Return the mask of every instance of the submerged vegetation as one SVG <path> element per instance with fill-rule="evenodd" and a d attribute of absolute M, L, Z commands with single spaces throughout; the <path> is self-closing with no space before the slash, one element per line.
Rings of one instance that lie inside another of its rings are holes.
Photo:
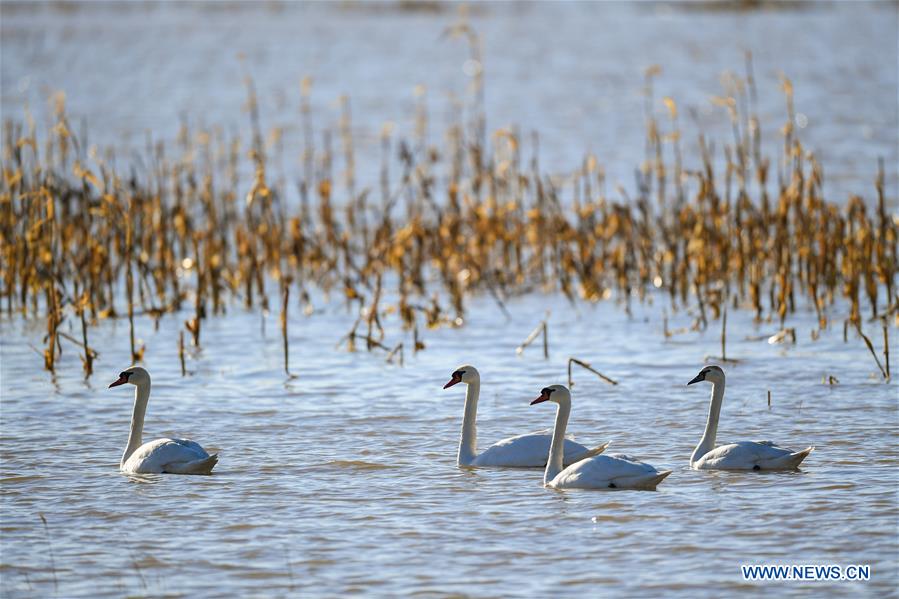
<path fill-rule="evenodd" d="M 479 39 L 465 26 L 449 30 L 468 39 L 473 89 L 441 145 L 427 143 L 428 117 L 421 94 L 415 116 L 416 135 L 396 140 L 388 127 L 381 133 L 382 160 L 378 189 L 358 188 L 349 101 L 345 99 L 337 128 L 318 130 L 310 107 L 311 81 L 302 81 L 300 103 L 304 147 L 294 203 L 287 200 L 292 184 L 270 176 L 269 153 L 278 146 L 278 129 L 265 141 L 252 80 L 247 80 L 251 139 L 227 138 L 216 129 L 180 131 L 176 158 L 161 143 L 152 145 L 126 168 L 118 168 L 114 154 L 86 148 L 86 134 L 76 134 L 59 96 L 51 130 L 41 138 L 33 122 L 4 122 L 0 222 L 2 229 L 2 309 L 7 315 L 46 320 L 44 366 L 53 371 L 64 341 L 78 346 L 88 377 L 98 354 L 89 345 L 91 327 L 104 318 L 128 318 L 133 361 L 140 362 L 143 352 L 134 333 L 134 318 L 181 317 L 194 345 L 201 345 L 203 319 L 224 314 L 234 304 L 265 311 L 280 305 L 285 371 L 291 377 L 287 320 L 291 301 L 311 315 L 311 290 L 340 296 L 359 317 L 343 341 L 352 352 L 359 342 L 403 363 L 403 343 L 387 343 L 381 317 L 394 312 L 413 336 L 412 351 L 424 350 L 421 329 L 464 324 L 466 302 L 473 293 L 489 294 L 505 313 L 504 297 L 534 291 L 561 291 L 571 302 L 616 299 L 629 311 L 632 302 L 666 298 L 668 310 L 692 309 L 697 330 L 726 313 L 727 307 L 751 309 L 757 319 L 777 322 L 781 339 L 797 335 L 785 323 L 802 301 L 817 311 L 818 333 L 834 321 L 837 301 L 846 326 L 861 332 L 866 319 L 880 321 L 886 345 L 889 320 L 897 316 L 897 220 L 885 208 L 883 165 L 873 187 L 877 199 L 869 203 L 857 196 L 838 203 L 822 197 L 822 167 L 796 136 L 791 82 L 782 80 L 786 103 L 782 151 L 775 162 L 764 154 L 750 57 L 744 78 L 729 77 L 724 96 L 715 100 L 729 114 L 733 135 L 719 157 L 703 134 L 698 134 L 699 164 L 686 164 L 679 109 L 672 98 L 663 98 L 664 113 L 656 114 L 652 87 L 659 68 L 646 71 L 646 161 L 637 167 L 635 196 L 607 197 L 603 169 L 591 155 L 564 177 L 541 171 L 538 135 L 526 136 L 517 130 L 487 132 Z M 82 334 L 70 335 L 60 327 L 68 319 Z M 177 350 L 185 374 L 183 332 Z M 242 172 L 253 172 L 250 185 L 243 184 Z M 588 363 L 573 361 L 599 375 Z"/>

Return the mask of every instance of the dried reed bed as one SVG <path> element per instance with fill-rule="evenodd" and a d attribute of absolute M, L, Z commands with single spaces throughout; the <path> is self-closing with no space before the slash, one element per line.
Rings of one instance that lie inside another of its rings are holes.
<path fill-rule="evenodd" d="M 883 166 L 874 185 L 873 211 L 860 196 L 838 204 L 822 197 L 822 167 L 795 135 L 791 82 L 782 80 L 787 107 L 781 160 L 773 162 L 762 154 L 761 129 L 755 110 L 756 89 L 748 56 L 745 78 L 730 77 L 718 102 L 729 115 L 734 136 L 717 156 L 703 135 L 697 136 L 702 160 L 691 167 L 685 165 L 680 117 L 674 99 L 663 98 L 664 113 L 656 114 L 652 87 L 658 68 L 646 72 L 646 161 L 638 167 L 635 197 L 606 198 L 603 170 L 592 155 L 564 178 L 540 170 L 538 135 L 534 134 L 527 159 L 521 132 L 506 129 L 487 136 L 478 38 L 463 26 L 449 31 L 468 38 L 473 68 L 471 96 L 461 111 L 472 116 L 450 126 L 442 146 L 425 143 L 429 125 L 423 99 L 416 109 L 414 139 L 395 139 L 389 127 L 383 131 L 379 189 L 357 187 L 349 100 L 343 99 L 336 134 L 318 129 L 310 107 L 311 81 L 301 82 L 300 115 L 304 147 L 296 201 L 288 205 L 288 183 L 271 178 L 268 155 L 278 144 L 279 129 L 264 139 L 253 82 L 247 81 L 251 136 L 248 142 L 223 136 L 218 130 L 182 130 L 174 154 L 161 144 L 148 145 L 136 168 L 116 168 L 115 155 L 87 149 L 84 135 L 76 135 L 59 96 L 52 128 L 40 137 L 33 121 L 4 123 L 0 219 L 2 230 L 2 308 L 10 315 L 47 320 L 44 365 L 53 371 L 64 339 L 79 345 L 87 376 L 97 355 L 88 344 L 88 329 L 104 318 L 128 318 L 133 361 L 140 361 L 143 353 L 134 336 L 134 318 L 181 317 L 194 346 L 202 344 L 202 322 L 236 304 L 267 312 L 272 301 L 280 303 L 285 372 L 289 375 L 287 314 L 291 296 L 308 315 L 311 288 L 338 295 L 360 316 L 344 340 L 351 351 L 361 338 L 369 351 L 380 349 L 402 362 L 402 343 L 387 345 L 380 317 L 392 311 L 414 335 L 414 352 L 424 349 L 418 328 L 463 324 L 466 301 L 475 293 L 489 293 L 506 313 L 503 297 L 535 290 L 559 290 L 572 302 L 617 298 L 625 307 L 663 293 L 671 310 L 695 309 L 695 330 L 720 317 L 727 306 L 752 310 L 758 320 L 775 320 L 781 329 L 802 300 L 817 311 L 819 331 L 848 310 L 846 325 L 861 331 L 866 317 L 889 319 L 897 314 L 897 221 L 886 212 Z M 82 341 L 61 333 L 61 324 L 72 317 L 82 329 Z M 249 184 L 239 176 L 246 159 L 253 176 Z M 177 351 L 185 373 L 183 334 Z"/>

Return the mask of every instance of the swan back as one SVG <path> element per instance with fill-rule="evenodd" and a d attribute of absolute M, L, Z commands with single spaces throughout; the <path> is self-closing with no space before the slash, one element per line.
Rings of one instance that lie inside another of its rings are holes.
<path fill-rule="evenodd" d="M 671 471 L 659 471 L 651 465 L 625 455 L 599 455 L 573 464 L 558 474 L 548 485 L 554 488 L 608 489 L 654 489 Z"/>

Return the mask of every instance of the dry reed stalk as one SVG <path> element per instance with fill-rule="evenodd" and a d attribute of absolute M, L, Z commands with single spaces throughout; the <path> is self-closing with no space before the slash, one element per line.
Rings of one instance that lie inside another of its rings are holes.
<path fill-rule="evenodd" d="M 416 322 L 413 331 L 413 352 L 414 354 L 425 349 L 425 344 L 420 340 L 418 327 Z"/>
<path fill-rule="evenodd" d="M 882 323 L 884 344 L 883 352 L 885 361 L 886 369 L 885 368 L 886 375 L 886 379 L 890 380 L 891 376 L 890 369 L 889 346 L 888 331 L 888 327 L 885 316 Z"/>
<path fill-rule="evenodd" d="M 568 364 L 568 384 L 569 388 L 573 388 L 574 384 L 572 373 L 572 364 L 576 364 L 598 376 L 602 380 L 612 385 L 616 385 L 619 383 L 603 374 L 595 369 L 588 363 L 573 357 L 569 357 Z"/>
<path fill-rule="evenodd" d="M 193 254 L 196 257 L 193 265 L 196 271 L 197 286 L 195 291 L 194 312 L 194 317 L 185 323 L 186 327 L 192 334 L 192 343 L 194 347 L 200 347 L 201 322 L 203 315 L 203 298 L 202 294 L 203 290 L 203 280 L 200 263 L 199 244 L 199 234 L 194 234 L 191 238 Z"/>
<path fill-rule="evenodd" d="M 402 367 L 404 364 L 404 351 L 402 342 L 389 351 L 386 357 L 386 362 L 391 364 L 398 351 L 399 359 L 399 365 Z"/>
<path fill-rule="evenodd" d="M 773 335 L 766 337 L 760 337 L 763 339 L 767 339 L 768 344 L 774 345 L 775 344 L 782 343 L 788 336 L 790 339 L 792 344 L 795 345 L 797 341 L 795 328 L 789 327 L 779 331 Z"/>
<path fill-rule="evenodd" d="M 96 354 L 90 347 L 88 343 L 88 329 L 84 313 L 85 311 L 85 305 L 88 300 L 87 291 L 76 303 L 76 312 L 80 320 L 82 333 L 82 341 L 84 352 L 84 356 L 82 357 L 83 367 L 85 374 L 85 378 L 89 378 L 93 372 L 92 367 L 94 358 Z"/>
<path fill-rule="evenodd" d="M 525 348 L 533 342 L 538 336 L 543 335 L 543 347 L 545 360 L 549 358 L 548 347 L 547 323 L 544 319 L 527 337 L 515 350 L 518 355 L 522 354 Z"/>
<path fill-rule="evenodd" d="M 48 546 L 50 560 L 55 592 L 58 594 L 58 583 L 57 574 L 55 566 L 55 561 L 52 543 L 49 531 L 48 523 L 45 517 L 42 513 L 38 513 L 39 517 L 43 525 Z"/>
<path fill-rule="evenodd" d="M 124 212 L 125 240 L 125 270 L 126 286 L 127 308 L 127 316 L 129 324 L 129 335 L 131 358 L 131 362 L 135 364 L 140 362 L 143 354 L 143 350 L 136 347 L 134 324 L 134 284 L 132 268 L 133 250 L 133 226 L 132 222 L 133 206 L 133 200 L 129 195 L 127 208 Z"/>
<path fill-rule="evenodd" d="M 182 377 L 186 376 L 187 372 L 186 367 L 185 348 L 184 341 L 184 330 L 179 331 L 179 336 L 178 353 L 180 365 L 181 373 Z"/>
<path fill-rule="evenodd" d="M 60 321 L 58 303 L 58 293 L 56 287 L 52 282 L 48 280 L 46 288 L 46 294 L 48 310 L 47 323 L 47 348 L 43 354 L 44 356 L 45 368 L 51 372 L 55 372 L 55 362 L 59 343 L 58 338 L 58 329 Z"/>
<path fill-rule="evenodd" d="M 700 160 L 692 167 L 681 162 L 682 126 L 673 97 L 662 100 L 670 118 L 660 120 L 654 112 L 655 67 L 646 72 L 646 158 L 633 199 L 622 189 L 610 198 L 601 166 L 588 154 L 566 178 L 552 177 L 540 168 L 538 132 L 531 135 L 531 161 L 523 160 L 522 135 L 515 128 L 496 133 L 489 144 L 483 108 L 484 85 L 480 38 L 464 22 L 448 32 L 467 39 L 471 93 L 452 105 L 457 116 L 442 145 L 428 146 L 423 92 L 416 95 L 416 140 L 401 139 L 387 126 L 382 132 L 381 207 L 374 219 L 358 186 L 349 99 L 342 99 L 336 130 L 343 152 L 331 152 L 331 130 L 313 131 L 309 79 L 300 84 L 300 105 L 304 145 L 299 207 L 291 208 L 284 180 L 270 174 L 279 162 L 279 131 L 265 145 L 255 87 L 246 79 L 252 138 L 247 143 L 213 129 L 193 131 L 184 126 L 176 144 L 182 158 L 170 159 L 163 144 L 149 141 L 134 174 L 117 170 L 111 153 L 84 156 L 84 141 L 73 134 L 59 100 L 51 132 L 40 140 L 34 126 L 5 121 L 0 206 L 2 277 L 6 312 L 47 318 L 46 367 L 56 368 L 63 317 L 60 299 L 76 281 L 88 296 L 82 334 L 99 319 L 116 317 L 116 302 L 128 301 L 132 359 L 140 359 L 134 329 L 138 312 L 153 317 L 155 325 L 194 292 L 194 316 L 185 324 L 198 345 L 208 296 L 215 315 L 224 314 L 230 300 L 242 300 L 248 308 L 269 309 L 265 285 L 284 270 L 325 292 L 346 288 L 348 306 L 366 290 L 373 294 L 365 338 L 370 351 L 385 338 L 379 311 L 381 276 L 396 277 L 403 328 L 415 328 L 414 311 L 422 311 L 428 328 L 463 325 L 465 302 L 478 293 L 490 294 L 506 314 L 504 298 L 538 289 L 561 291 L 570 302 L 615 299 L 630 313 L 632 300 L 653 301 L 652 289 L 668 295 L 673 309 L 697 310 L 693 330 L 706 329 L 710 318 L 722 318 L 722 355 L 726 348 L 724 307 L 751 306 L 757 321 L 777 319 L 795 342 L 795 331 L 784 324 L 802 296 L 815 308 L 821 331 L 828 325 L 828 309 L 840 300 L 850 306 L 843 337 L 847 340 L 849 323 L 859 327 L 864 301 L 876 316 L 896 313 L 897 224 L 886 211 L 882 160 L 875 183 L 877 206 L 872 212 L 862 198 L 852 197 L 845 206 L 824 200 L 822 168 L 795 133 L 792 82 L 782 80 L 787 109 L 781 160 L 773 163 L 762 154 L 751 56 L 747 53 L 745 78 L 728 77 L 717 104 L 727 111 L 734 137 L 723 149 L 724 172 L 712 141 L 699 135 Z M 244 196 L 238 174 L 248 166 L 254 176 L 252 188 Z M 390 182 L 394 155 L 399 155 L 399 181 Z M 776 190 L 768 194 L 769 168 L 776 167 Z M 194 291 L 184 275 L 197 268 Z M 341 159 L 346 177 L 332 176 Z M 544 325 L 544 357 L 548 356 L 548 327 Z M 342 209 L 335 209 L 337 196 L 348 198 Z M 442 301 L 448 301 L 455 313 L 446 314 Z M 877 304 L 884 289 L 886 307 Z M 321 151 L 313 144 L 321 134 Z"/>
<path fill-rule="evenodd" d="M 284 361 L 284 370 L 286 375 L 290 378 L 296 378 L 296 375 L 292 374 L 289 369 L 289 348 L 288 325 L 288 316 L 289 296 L 290 286 L 292 282 L 292 278 L 288 277 L 282 277 L 282 301 L 280 321 L 281 326 Z"/>
<path fill-rule="evenodd" d="M 858 333 L 863 339 L 873 358 L 884 379 L 887 380 L 890 378 L 887 372 L 883 367 L 880 362 L 873 345 L 869 338 L 863 333 L 860 326 L 856 324 L 856 329 Z"/>
<path fill-rule="evenodd" d="M 548 330 L 548 323 L 544 320 L 543 331 L 543 348 L 544 358 L 548 360 L 549 358 L 549 353 Z"/>
<path fill-rule="evenodd" d="M 378 311 L 378 307 L 382 290 L 382 279 L 380 273 L 376 280 L 376 286 L 371 306 L 368 313 L 367 324 L 368 331 L 366 336 L 367 344 L 367 348 L 370 352 L 384 338 L 384 330 L 380 322 Z M 375 326 L 377 327 L 380 336 L 376 345 L 372 333 Z"/>
<path fill-rule="evenodd" d="M 727 314 L 727 310 L 725 307 L 722 318 L 721 343 L 721 357 L 722 361 L 728 361 L 726 355 L 726 330 Z"/>

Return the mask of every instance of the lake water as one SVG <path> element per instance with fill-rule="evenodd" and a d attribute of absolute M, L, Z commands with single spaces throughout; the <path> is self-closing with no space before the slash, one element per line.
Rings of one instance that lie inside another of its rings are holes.
<path fill-rule="evenodd" d="M 818 154 L 825 171 L 824 191 L 831 200 L 843 202 L 850 192 L 871 198 L 878 157 L 884 157 L 893 190 L 899 187 L 899 109 L 897 105 L 899 17 L 892 3 L 849 3 L 767 11 L 689 10 L 673 4 L 562 2 L 522 4 L 492 3 L 472 6 L 471 23 L 482 36 L 488 130 L 517 125 L 525 137 L 525 158 L 530 154 L 530 131 L 540 132 L 541 165 L 556 172 L 575 170 L 589 150 L 607 171 L 610 195 L 618 184 L 633 190 L 634 169 L 644 159 L 643 72 L 653 64 L 663 68 L 655 83 L 656 108 L 663 127 L 669 127 L 661 97 L 670 96 L 678 102 L 686 152 L 695 156 L 700 127 L 716 142 L 717 151 L 732 140 L 727 111 L 709 100 L 724 93 L 720 78 L 725 70 L 743 76 L 745 50 L 753 51 L 763 142 L 775 163 L 787 110 L 780 88 L 781 73 L 794 81 L 799 135 Z M 399 135 L 414 130 L 415 86 L 424 85 L 431 119 L 429 142 L 442 146 L 445 125 L 454 119 L 453 97 L 466 98 L 471 80 L 463 70 L 470 53 L 464 41 L 441 36 L 459 17 L 455 5 L 439 5 L 433 10 L 403 10 L 397 4 L 311 3 L 220 4 L 204 2 L 179 4 L 92 3 L 68 7 L 3 5 L 1 107 L 4 117 L 22 118 L 26 103 L 39 125 L 50 120 L 49 93 L 63 90 L 76 131 L 86 121 L 91 144 L 118 146 L 121 160 L 146 147 L 146 138 L 174 140 L 182 121 L 249 135 L 244 75 L 253 75 L 264 129 L 283 127 L 284 156 L 271 166 L 293 183 L 301 166 L 300 79 L 312 79 L 311 101 L 316 131 L 336 128 L 341 94 L 351 99 L 359 185 L 377 184 L 382 126 L 391 122 Z"/>
<path fill-rule="evenodd" d="M 773 325 L 754 326 L 746 315 L 731 314 L 728 354 L 741 362 L 725 366 L 729 376 L 719 440 L 772 439 L 795 449 L 817 446 L 799 473 L 753 474 L 695 472 L 688 468 L 689 455 L 701 436 L 708 407 L 709 387 L 684 385 L 718 349 L 719 329 L 665 338 L 656 308 L 639 309 L 630 320 L 609 303 L 572 310 L 558 297 L 535 296 L 510 302 L 510 322 L 489 300 L 472 307 L 466 327 L 426 332 L 427 350 L 406 358 L 404 367 L 386 364 L 382 353 L 351 353 L 333 348 L 354 318 L 336 308 L 291 321 L 293 381 L 283 376 L 277 319 L 270 317 L 263 337 L 259 316 L 237 310 L 204 326 L 203 348 L 189 359 L 190 376 L 182 379 L 176 351 L 178 318 L 163 320 L 159 332 L 143 321 L 138 335 L 147 345 L 146 363 L 154 378 L 146 435 L 183 435 L 221 453 L 214 477 L 127 477 L 116 472 L 130 417 L 132 392 L 105 387 L 128 362 L 127 323 L 103 322 L 91 341 L 101 352 L 96 375 L 85 384 L 73 346 L 67 348 L 55 379 L 40 369 L 40 359 L 27 345 L 40 337 L 40 325 L 2 322 L 2 576 L 4 597 L 58 596 L 343 594 L 361 590 L 387 595 L 593 595 L 599 592 L 720 596 L 756 587 L 741 578 L 740 563 L 871 564 L 871 582 L 771 584 L 778 595 L 810 591 L 878 595 L 893 591 L 897 577 L 896 445 L 897 395 L 895 384 L 882 384 L 867 349 L 853 334 L 845 345 L 838 326 L 812 343 L 813 313 L 793 319 L 801 335 L 793 348 L 743 338 L 773 331 Z M 552 426 L 552 408 L 527 405 L 547 383 L 565 383 L 567 356 L 579 357 L 620 382 L 615 388 L 576 368 L 571 431 L 587 445 L 613 440 L 612 448 L 675 471 L 656 492 L 546 491 L 540 471 L 461 470 L 454 465 L 465 391 L 440 389 L 458 363 L 475 362 L 483 376 L 479 434 L 482 447 L 509 435 Z M 546 307 L 551 307 L 549 361 L 538 346 L 514 352 Z M 392 318 L 387 339 L 401 339 Z M 685 314 L 671 322 L 673 328 L 690 324 Z M 839 378 L 838 386 L 821 384 L 827 374 Z"/>
<path fill-rule="evenodd" d="M 746 338 L 775 333 L 775 324 L 754 324 L 746 311 L 728 316 L 728 383 L 718 441 L 770 439 L 792 448 L 817 447 L 798 473 L 694 473 L 687 461 L 705 426 L 710 387 L 685 385 L 719 349 L 719 322 L 704 332 L 663 337 L 661 296 L 629 317 L 612 302 L 573 307 L 559 296 L 535 294 L 508 300 L 509 320 L 488 297 L 472 301 L 463 327 L 424 331 L 425 351 L 405 354 L 405 366 L 386 364 L 383 353 L 349 352 L 335 346 L 356 319 L 338 303 L 315 297 L 309 318 L 294 309 L 290 323 L 292 381 L 283 374 L 277 314 L 263 318 L 233 305 L 226 317 L 204 321 L 201 349 L 190 352 L 187 377 L 181 378 L 176 342 L 185 314 L 136 323 L 153 384 L 145 435 L 190 437 L 221 456 L 212 477 L 129 477 L 117 473 L 131 412 L 131 388 L 105 388 L 129 362 L 127 321 L 107 319 L 91 330 L 91 343 L 100 353 L 93 378 L 84 382 L 76 347 L 67 343 L 55 377 L 44 371 L 37 353 L 46 325 L 0 318 L 0 536 L 0 586 L 4 597 L 236 596 L 345 595 L 593 596 L 614 593 L 647 596 L 729 596 L 739 592 L 881 596 L 894 593 L 899 576 L 896 439 L 899 404 L 896 383 L 884 384 L 862 340 L 835 325 L 812 342 L 815 314 L 803 309 L 787 321 L 799 334 L 795 347 Z M 775 73 L 781 68 L 797 81 L 797 109 L 809 116 L 803 135 L 821 154 L 831 194 L 871 193 L 876 156 L 885 156 L 896 198 L 896 6 L 869 4 L 768 12 L 692 11 L 656 6 L 573 4 L 480 7 L 473 18 L 484 38 L 490 127 L 515 122 L 542 131 L 544 160 L 567 169 L 591 148 L 624 185 L 642 156 L 641 70 L 654 62 L 665 68 L 656 91 L 705 105 L 722 68 L 741 69 L 743 48 L 755 50 L 762 120 L 775 130 L 784 117 Z M 41 115 L 47 89 L 65 89 L 72 114 L 88 119 L 94 142 L 141 145 L 146 127 L 163 140 L 174 136 L 180 112 L 211 124 L 243 126 L 241 68 L 235 54 L 246 54 L 270 124 L 295 122 L 298 78 L 313 75 L 318 109 L 334 117 L 337 94 L 351 94 L 363 165 L 385 118 L 408 128 L 413 84 L 427 85 L 438 122 L 446 90 L 464 90 L 462 44 L 438 39 L 456 10 L 404 11 L 355 5 L 176 6 L 97 5 L 71 10 L 2 6 L 2 106 L 5 117 L 19 115 L 25 100 Z M 483 375 L 479 433 L 482 449 L 502 437 L 552 426 L 552 407 L 527 405 L 547 383 L 565 383 L 568 356 L 582 358 L 621 383 L 614 388 L 577 369 L 570 431 L 588 446 L 612 439 L 611 448 L 675 472 L 654 493 L 544 490 L 541 471 L 465 470 L 455 466 L 464 390 L 441 388 L 457 364 L 473 362 Z M 747 583 L 741 577 L 740 564 L 870 564 L 870 582 Z M 534 345 L 518 356 L 514 350 L 549 309 L 550 360 Z M 411 341 L 393 315 L 385 318 L 388 344 Z M 698 115 L 711 128 L 724 126 L 714 111 Z M 670 328 L 689 326 L 691 315 L 673 315 Z M 865 323 L 879 351 L 881 333 Z M 831 314 L 836 324 L 845 316 L 838 305 Z"/>

